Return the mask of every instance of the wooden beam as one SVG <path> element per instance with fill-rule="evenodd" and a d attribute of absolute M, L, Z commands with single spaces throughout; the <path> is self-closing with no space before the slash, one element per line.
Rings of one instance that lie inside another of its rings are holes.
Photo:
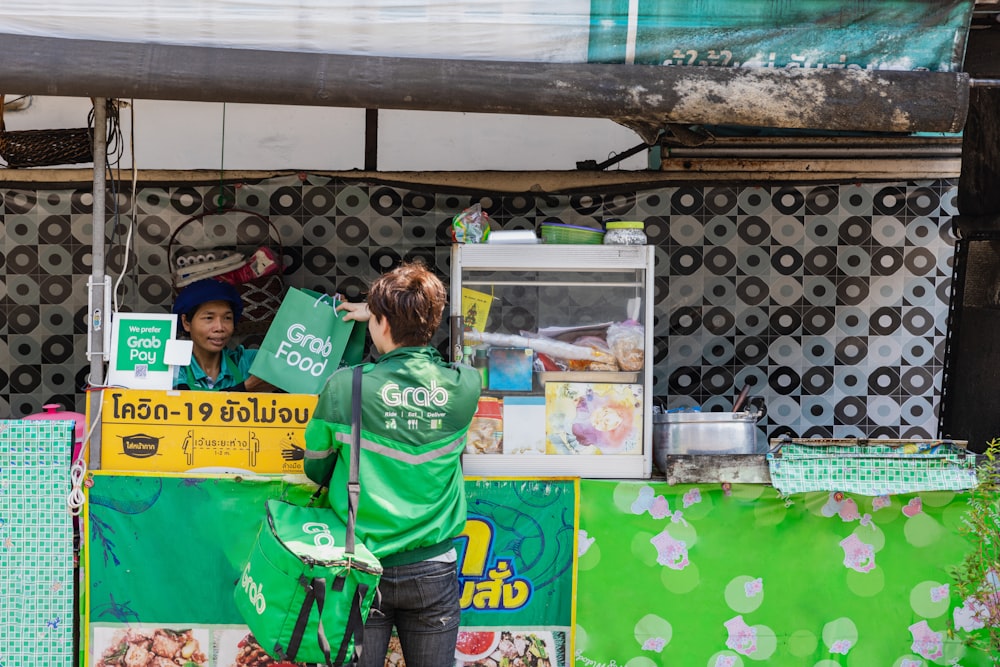
<path fill-rule="evenodd" d="M 957 195 L 957 206 L 962 216 L 994 216 L 1000 213 L 1000 87 L 975 87 L 971 90 L 968 120 L 963 136 L 961 175 Z M 1000 225 L 995 230 L 1000 231 Z"/>
<path fill-rule="evenodd" d="M 963 73 L 836 69 L 784 69 L 480 61 L 362 56 L 80 40 L 0 34 L 0 89 L 40 95 L 201 101 L 607 118 L 632 128 L 651 144 L 666 123 L 904 133 L 921 132 L 957 132 L 964 126 L 968 103 L 968 75 Z"/>

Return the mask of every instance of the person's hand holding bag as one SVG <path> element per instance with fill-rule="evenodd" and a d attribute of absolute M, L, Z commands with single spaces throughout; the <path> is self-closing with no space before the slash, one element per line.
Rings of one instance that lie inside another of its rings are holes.
<path fill-rule="evenodd" d="M 353 321 L 365 323 L 370 320 L 371 315 L 367 302 L 360 302 L 356 303 L 352 302 L 341 301 L 336 307 L 336 312 L 344 312 L 343 321 Z"/>

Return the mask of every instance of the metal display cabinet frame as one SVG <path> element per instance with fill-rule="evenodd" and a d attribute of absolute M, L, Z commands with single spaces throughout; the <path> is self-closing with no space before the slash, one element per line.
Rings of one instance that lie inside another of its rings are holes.
<path fill-rule="evenodd" d="M 455 359 L 475 336 L 463 326 L 463 287 L 489 295 L 495 304 L 487 329 L 515 335 L 522 332 L 514 329 L 544 326 L 571 327 L 626 319 L 626 312 L 643 324 L 643 368 L 633 373 L 573 371 L 554 373 L 533 373 L 533 390 L 523 392 L 484 390 L 484 396 L 544 395 L 545 375 L 556 381 L 623 382 L 641 386 L 641 446 L 625 454 L 605 453 L 598 455 L 571 453 L 509 453 L 509 424 L 504 424 L 504 453 L 466 453 L 463 459 L 464 473 L 475 476 L 576 476 L 588 478 L 650 478 L 652 473 L 652 389 L 654 262 L 654 246 L 543 244 L 454 244 L 451 257 L 451 344 Z"/>

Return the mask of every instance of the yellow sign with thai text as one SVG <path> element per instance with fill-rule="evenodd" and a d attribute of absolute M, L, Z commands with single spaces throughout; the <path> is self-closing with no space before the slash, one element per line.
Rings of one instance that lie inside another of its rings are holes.
<path fill-rule="evenodd" d="M 163 390 L 105 389 L 102 396 L 101 468 L 106 470 L 172 472 L 244 472 L 268 474 L 302 474 L 305 448 L 304 431 L 317 402 L 317 395 Z"/>
<path fill-rule="evenodd" d="M 462 310 L 464 326 L 481 332 L 485 331 L 488 320 L 489 314 L 494 298 L 492 295 L 466 288 L 462 288 Z"/>

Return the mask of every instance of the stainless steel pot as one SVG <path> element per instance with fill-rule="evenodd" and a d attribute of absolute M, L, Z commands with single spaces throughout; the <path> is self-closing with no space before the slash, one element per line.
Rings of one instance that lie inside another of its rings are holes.
<path fill-rule="evenodd" d="M 758 445 L 757 422 L 761 412 L 674 412 L 653 414 L 653 450 L 654 462 L 660 471 L 665 471 L 667 455 L 744 454 L 761 454 L 765 452 L 766 441 Z"/>

